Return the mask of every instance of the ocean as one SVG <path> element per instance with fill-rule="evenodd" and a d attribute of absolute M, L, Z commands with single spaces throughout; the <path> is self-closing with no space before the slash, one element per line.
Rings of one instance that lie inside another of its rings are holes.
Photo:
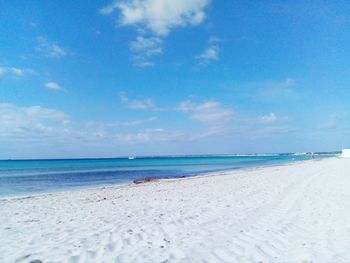
<path fill-rule="evenodd" d="M 160 178 L 171 177 L 192 176 L 204 174 L 209 172 L 265 166 L 280 164 L 305 160 L 313 158 L 323 158 L 330 155 L 317 155 L 313 156 L 307 155 L 283 154 L 268 154 L 266 155 L 246 155 L 196 156 L 164 157 L 109 158 L 107 159 L 68 159 L 46 160 L 0 160 L 0 197 L 17 196 L 22 196 L 75 189 L 87 188 L 117 184 L 129 183 L 136 179 L 147 177 L 155 177 Z"/>

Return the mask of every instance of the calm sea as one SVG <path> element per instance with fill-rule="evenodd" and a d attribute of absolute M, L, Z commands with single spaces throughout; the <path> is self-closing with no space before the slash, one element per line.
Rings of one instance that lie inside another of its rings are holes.
<path fill-rule="evenodd" d="M 305 155 L 296 156 L 289 154 L 283 155 L 245 156 L 218 156 L 176 157 L 143 157 L 133 159 L 125 158 L 101 159 L 78 159 L 46 160 L 0 160 L 0 197 L 13 196 L 20 196 L 33 194 L 99 186 L 132 182 L 133 180 L 150 176 L 162 178 L 199 175 L 205 173 L 215 171 L 272 165 L 311 159 L 311 156 Z M 317 156 L 313 158 L 322 158 L 326 156 Z"/>

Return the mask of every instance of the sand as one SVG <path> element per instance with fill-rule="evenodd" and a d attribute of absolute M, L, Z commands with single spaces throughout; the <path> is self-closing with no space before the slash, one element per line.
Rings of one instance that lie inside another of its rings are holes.
<path fill-rule="evenodd" d="M 227 172 L 198 177 L 179 179 L 173 179 L 137 185 L 127 185 L 48 194 L 33 197 L 4 199 L 0 201 L 0 262 L 52 262 L 266 262 L 350 262 L 350 159 L 328 158 L 328 159 L 299 162 L 287 165 Z"/>

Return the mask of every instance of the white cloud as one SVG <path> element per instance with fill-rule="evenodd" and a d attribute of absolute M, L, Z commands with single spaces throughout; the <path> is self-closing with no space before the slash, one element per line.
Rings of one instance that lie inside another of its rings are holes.
<path fill-rule="evenodd" d="M 132 99 L 128 98 L 125 94 L 122 94 L 120 95 L 121 101 L 126 107 L 130 109 L 143 110 L 151 109 L 153 110 L 157 109 L 156 105 L 154 103 L 151 98 L 136 99 Z"/>
<path fill-rule="evenodd" d="M 18 68 L 12 67 L 8 69 L 11 73 L 17 76 L 22 76 L 24 74 L 23 70 Z"/>
<path fill-rule="evenodd" d="M 36 50 L 48 57 L 56 58 L 63 57 L 68 55 L 68 52 L 62 47 L 55 42 L 53 42 L 43 37 L 38 37 L 38 45 L 36 48 Z"/>
<path fill-rule="evenodd" d="M 189 113 L 192 119 L 207 123 L 222 123 L 227 121 L 231 119 L 234 113 L 232 109 L 225 107 L 220 103 L 216 101 L 210 101 L 202 103 L 197 104 L 188 100 L 180 103 L 179 108 L 180 111 Z"/>
<path fill-rule="evenodd" d="M 190 25 L 198 25 L 205 19 L 205 7 L 209 4 L 209 0 L 132 0 L 130 1 L 114 1 L 109 5 L 101 9 L 100 8 L 100 13 L 106 15 L 110 14 L 117 9 L 121 12 L 120 23 L 122 25 L 126 25 L 137 26 L 149 30 L 154 34 L 162 36 L 167 35 L 172 28 L 178 27 L 182 27 Z"/>
<path fill-rule="evenodd" d="M 241 95 L 261 101 L 273 101 L 277 102 L 286 99 L 296 99 L 300 94 L 296 86 L 297 81 L 293 78 L 289 77 L 285 79 L 280 81 L 262 81 L 256 82 L 238 83 L 226 85 L 228 89 L 236 91 Z"/>
<path fill-rule="evenodd" d="M 134 58 L 133 56 L 134 63 L 136 66 L 146 68 L 146 67 L 150 67 L 154 66 L 154 63 L 150 61 L 145 61 L 143 57 L 141 56 L 135 56 Z"/>
<path fill-rule="evenodd" d="M 201 54 L 197 56 L 197 59 L 203 60 L 201 61 L 204 62 L 211 60 L 217 60 L 219 57 L 219 48 L 218 43 L 221 41 L 217 38 L 213 37 L 211 37 L 208 42 L 208 46 Z"/>
<path fill-rule="evenodd" d="M 17 158 L 23 156 L 34 158 L 38 156 L 45 157 L 75 157 L 105 155 L 111 156 L 125 152 L 134 153 L 146 148 L 145 155 L 169 149 L 177 149 L 179 143 L 185 147 L 190 142 L 201 144 L 210 143 L 211 150 L 214 142 L 219 142 L 224 144 L 244 140 L 259 140 L 267 138 L 271 139 L 278 135 L 293 133 L 296 129 L 287 125 L 279 125 L 257 126 L 249 120 L 240 120 L 238 112 L 233 120 L 234 111 L 216 101 L 209 101 L 202 103 L 195 103 L 189 100 L 183 102 L 173 111 L 181 111 L 189 115 L 191 119 L 208 124 L 201 127 L 197 126 L 191 127 L 191 124 L 183 126 L 182 129 L 166 129 L 166 127 L 155 127 L 156 116 L 141 119 L 122 121 L 80 121 L 72 120 L 64 111 L 38 106 L 19 106 L 7 103 L 0 103 L 0 144 L 3 150 L 0 154 L 2 158 Z M 163 147 L 159 146 L 164 143 Z"/>
<path fill-rule="evenodd" d="M 278 118 L 277 118 L 276 114 L 271 112 L 267 115 L 260 116 L 258 119 L 258 122 L 264 124 L 270 124 L 276 122 Z"/>
<path fill-rule="evenodd" d="M 45 82 L 45 87 L 49 89 L 57 91 L 61 91 L 62 89 L 60 85 L 54 82 L 47 82 L 46 84 Z"/>
<path fill-rule="evenodd" d="M 64 113 L 60 111 L 39 106 L 21 107 L 13 104 L 7 103 L 0 103 L 0 119 L 2 124 L 1 126 L 2 128 L 11 126 L 24 127 L 29 126 L 29 124 L 39 123 L 39 122 L 47 120 L 50 121 L 56 121 L 62 124 L 67 123 L 69 120 L 68 116 Z"/>
<path fill-rule="evenodd" d="M 215 47 L 208 47 L 202 54 L 197 57 L 204 60 L 217 60 L 218 58 L 218 49 Z"/>
<path fill-rule="evenodd" d="M 130 144 L 147 143 L 162 142 L 166 142 L 178 140 L 182 140 L 185 138 L 184 134 L 180 132 L 170 131 L 161 128 L 158 128 L 154 129 L 149 129 L 141 131 L 130 133 L 132 132 L 126 133 L 118 133 L 113 136 L 114 141 L 117 142 L 121 142 Z"/>
<path fill-rule="evenodd" d="M 84 123 L 72 122 L 67 114 L 59 110 L 36 106 L 23 107 L 8 103 L 0 103 L 0 142 L 12 147 L 21 147 L 25 144 L 34 148 L 43 145 L 58 144 L 69 141 L 76 146 L 96 144 L 108 147 L 112 144 L 116 145 L 153 142 L 171 140 L 176 138 L 181 134 L 178 132 L 165 130 L 160 128 L 140 130 L 134 130 L 138 126 L 148 124 L 158 119 L 155 116 L 145 119 L 134 120 L 122 122 L 117 121 L 113 122 L 97 122 L 91 121 Z M 122 131 L 121 128 L 128 129 L 133 129 L 133 131 Z"/>
<path fill-rule="evenodd" d="M 101 128 L 106 127 L 134 127 L 143 125 L 156 121 L 158 118 L 155 116 L 153 116 L 145 119 L 141 119 L 126 121 L 123 122 L 119 121 L 115 121 L 106 123 L 100 122 L 90 121 L 85 124 L 89 127 Z"/>
<path fill-rule="evenodd" d="M 11 138 L 18 139 L 29 140 L 40 137 L 42 135 L 48 136 L 49 134 L 53 136 L 56 131 L 65 127 L 69 122 L 69 117 L 64 112 L 39 106 L 22 107 L 6 103 L 0 103 L 0 138 L 10 140 Z"/>
<path fill-rule="evenodd" d="M 158 119 L 154 116 L 146 119 L 145 119 L 129 121 L 120 123 L 121 126 L 131 127 L 132 126 L 137 126 L 152 122 Z"/>
<path fill-rule="evenodd" d="M 0 76 L 9 75 L 15 76 L 17 77 L 21 77 L 25 75 L 27 73 L 34 73 L 34 71 L 33 70 L 20 68 L 14 67 L 0 67 Z"/>
<path fill-rule="evenodd" d="M 158 37 L 151 37 L 147 38 L 142 36 L 138 36 L 135 41 L 131 42 L 129 46 L 130 50 L 135 53 L 134 54 L 133 59 L 135 63 L 135 65 L 144 67 L 147 66 L 152 66 L 153 64 L 150 60 L 150 58 L 161 54 L 162 52 L 162 46 L 161 48 L 162 39 Z"/>
<path fill-rule="evenodd" d="M 161 49 L 160 45 L 162 41 L 161 39 L 156 37 L 150 38 L 146 38 L 142 36 L 138 36 L 136 40 L 132 42 L 131 41 L 130 48 L 131 50 L 137 52 L 144 51 L 150 56 L 162 53 L 162 49 Z"/>
<path fill-rule="evenodd" d="M 149 66 L 153 64 L 149 60 L 150 57 L 162 53 L 161 45 L 162 41 L 161 39 L 168 35 L 171 29 L 178 27 L 195 26 L 201 24 L 205 17 L 205 9 L 211 0 L 140 0 L 120 1 L 114 0 L 111 4 L 100 9 L 100 13 L 104 15 L 110 15 L 116 10 L 120 11 L 119 26 L 135 26 L 139 35 L 135 41 L 131 43 L 130 48 L 133 51 L 137 53 L 136 65 Z M 148 37 L 144 37 L 144 35 L 149 35 Z"/>

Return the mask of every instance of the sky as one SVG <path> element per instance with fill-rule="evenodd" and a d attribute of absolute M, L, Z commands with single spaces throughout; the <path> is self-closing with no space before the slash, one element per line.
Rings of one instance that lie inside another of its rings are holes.
<path fill-rule="evenodd" d="M 110 157 L 134 155 L 205 154 L 329 151 L 350 147 L 350 1 L 252 0 L 243 1 L 229 0 L 164 0 L 32 1 L 6 0 L 0 2 L 0 158 L 55 158 Z"/>

